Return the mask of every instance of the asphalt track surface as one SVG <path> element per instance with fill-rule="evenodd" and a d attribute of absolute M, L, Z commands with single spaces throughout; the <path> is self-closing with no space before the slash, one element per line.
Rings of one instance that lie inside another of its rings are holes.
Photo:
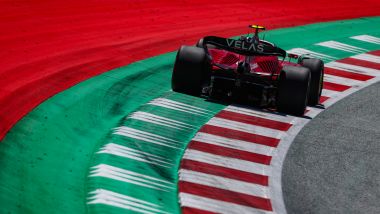
<path fill-rule="evenodd" d="M 0 76 L 0 138 L 1 140 L 14 124 L 44 100 L 78 83 L 96 75 L 141 59 L 174 50 L 181 44 L 193 44 L 202 36 L 210 33 L 225 36 L 241 35 L 241 27 L 255 22 L 266 26 L 270 29 L 300 25 L 310 23 L 378 15 L 379 5 L 377 0 L 355 1 L 330 1 L 324 0 L 305 2 L 296 0 L 288 1 L 263 1 L 252 3 L 252 1 L 163 1 L 123 1 L 119 0 L 105 1 L 70 1 L 2 1 L 0 9 L 0 63 L 1 67 Z"/>
<path fill-rule="evenodd" d="M 196 6 L 181 2 L 179 6 L 166 10 L 156 9 L 158 3 L 173 4 L 169 1 L 140 5 L 121 4 L 116 7 L 110 4 L 95 4 L 91 6 L 87 4 L 65 2 L 65 5 L 52 1 L 48 3 L 35 4 L 39 7 L 31 10 L 26 4 L 14 3 L 9 4 L 18 10 L 4 10 L 4 17 L 11 22 L 5 24 L 7 31 L 2 38 L 4 67 L 1 74 L 3 87 L 1 93 L 5 99 L 0 96 L 1 106 L 6 109 L 1 114 L 1 132 L 3 127 L 10 126 L 35 106 L 47 98 L 81 81 L 98 74 L 140 59 L 176 49 L 179 43 L 186 43 L 193 44 L 196 39 L 210 31 L 217 32 L 224 36 L 241 34 L 241 26 L 252 22 L 251 16 L 245 19 L 240 16 L 236 18 L 243 8 L 254 11 L 259 8 L 244 7 L 243 3 L 247 4 L 251 2 L 237 2 L 236 6 L 226 2 L 217 2 L 229 9 L 219 11 L 214 6 L 200 5 Z M 305 23 L 354 17 L 363 15 L 368 16 L 378 13 L 377 4 L 369 2 L 366 6 L 367 10 L 352 10 L 355 6 L 345 3 L 343 8 L 329 4 L 329 9 L 323 8 L 327 15 L 321 17 L 322 11 L 317 10 L 313 13 L 304 9 L 294 9 L 290 3 L 282 4 L 270 2 L 262 6 L 273 10 L 262 14 L 263 18 L 262 23 L 273 28 L 287 25 L 291 26 Z M 143 8 L 132 22 L 127 21 L 132 17 L 126 17 L 124 13 L 119 11 L 118 16 L 113 16 L 115 11 L 124 7 L 131 11 Z M 203 20 L 209 20 L 214 27 L 210 27 L 209 22 L 196 23 L 205 27 L 197 27 L 193 20 L 188 20 L 190 13 L 200 15 Z M 175 13 L 175 21 L 163 19 L 168 16 L 162 14 L 175 11 L 186 6 L 188 10 Z M 35 167 L 35 163 L 45 159 L 41 150 L 41 154 L 35 154 L 38 160 L 30 160 L 30 168 Z M 24 143 L 19 146 L 24 151 L 29 148 L 38 149 L 35 143 L 31 144 Z M 33 210 L 35 204 L 31 202 L 30 207 L 26 206 L 19 210 Z M 291 22 L 286 19 L 289 13 L 296 14 L 298 10 L 299 14 L 290 17 Z M 51 123 L 43 125 L 62 127 L 62 124 Z M 11 13 L 17 11 L 21 14 L 9 16 L 6 12 Z M 215 23 L 216 14 L 220 15 L 219 24 Z M 39 20 L 25 19 L 25 17 L 39 17 Z M 74 148 L 79 150 L 78 156 L 89 155 L 81 153 L 81 148 Z M 48 119 L 32 117 L 30 121 Z M 198 9 L 201 7 L 208 12 L 201 13 Z M 19 23 L 20 19 L 27 20 L 24 25 Z M 339 11 L 338 15 L 332 14 L 330 10 Z M 69 146 L 68 141 L 62 142 L 62 146 Z M 86 11 L 91 15 L 87 16 L 79 13 Z M 238 6 L 242 6 L 238 10 L 228 10 Z M 47 190 L 52 183 L 44 183 Z M 25 127 L 32 133 L 33 126 Z M 46 189 L 35 187 L 36 192 Z M 31 175 L 25 175 L 24 179 L 31 179 Z M 144 15 L 143 10 L 147 8 L 148 15 Z M 70 11 L 70 15 L 64 12 L 65 8 Z M 212 7 L 214 14 L 208 13 Z M 161 26 L 163 22 L 167 24 L 165 28 Z M 119 84 L 129 84 L 125 80 Z M 226 11 L 231 11 L 231 15 L 224 13 Z M 19 188 L 24 190 L 23 182 Z M 38 180 L 39 174 L 32 179 Z M 63 176 L 57 172 L 54 176 Z M 42 208 L 47 203 L 40 203 Z M 82 111 L 78 111 L 76 115 L 80 115 Z M 272 9 L 274 4 L 278 9 Z M 286 18 L 280 15 L 286 13 Z M 120 25 L 125 27 L 120 31 Z M 18 45 L 12 46 L 12 41 Z M 24 132 L 25 137 L 30 132 Z M 73 204 L 66 204 L 61 207 L 68 206 Z M 109 13 L 102 12 L 110 9 Z M 51 19 L 54 15 L 58 19 Z M 56 29 L 49 29 L 52 25 Z M 74 186 L 67 186 L 68 190 Z M 292 3 L 298 6 L 299 2 Z M 90 108 L 91 113 L 96 112 Z M 52 164 L 46 160 L 47 165 Z M 77 177 L 71 179 L 83 179 Z M 116 38 L 115 33 L 120 35 Z M 267 14 L 272 13 L 273 17 Z M 64 105 L 55 105 L 59 107 Z"/>
<path fill-rule="evenodd" d="M 380 83 L 377 83 L 349 96 L 324 111 L 303 128 L 292 144 L 285 159 L 282 178 L 284 198 L 288 213 L 372 213 L 380 213 L 379 199 L 380 195 L 380 146 L 379 142 L 380 136 Z"/>

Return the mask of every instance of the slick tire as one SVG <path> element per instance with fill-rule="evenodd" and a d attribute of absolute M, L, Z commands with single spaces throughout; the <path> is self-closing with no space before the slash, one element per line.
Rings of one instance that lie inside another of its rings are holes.
<path fill-rule="evenodd" d="M 317 105 L 320 103 L 320 99 L 322 92 L 323 85 L 324 71 L 324 64 L 322 60 L 313 58 L 308 59 L 306 58 L 301 61 L 302 66 L 308 68 L 309 68 L 311 74 L 310 83 L 310 87 L 308 97 L 308 105 L 312 106 Z"/>
<path fill-rule="evenodd" d="M 204 40 L 202 37 L 201 40 L 200 38 L 195 46 L 200 48 L 204 48 Z M 207 48 L 212 49 L 218 48 L 214 45 L 208 44 L 207 44 Z"/>
<path fill-rule="evenodd" d="M 298 66 L 284 66 L 281 72 L 279 77 L 277 99 L 277 110 L 284 113 L 291 114 L 298 116 L 302 116 L 304 114 L 307 104 L 307 103 L 311 73 L 309 68 Z"/>
<path fill-rule="evenodd" d="M 181 46 L 177 54 L 173 70 L 172 77 L 171 85 L 173 91 L 186 94 L 195 96 L 199 96 L 201 92 L 203 82 L 209 71 L 209 64 L 206 53 L 204 49 L 192 46 Z"/>
<path fill-rule="evenodd" d="M 203 38 L 199 39 L 196 45 L 196 47 L 203 48 Z"/>

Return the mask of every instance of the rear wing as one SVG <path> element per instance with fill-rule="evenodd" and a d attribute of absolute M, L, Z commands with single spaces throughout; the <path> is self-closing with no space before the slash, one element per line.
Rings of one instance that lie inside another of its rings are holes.
<path fill-rule="evenodd" d="M 261 41 L 256 45 L 255 42 L 251 42 L 247 40 L 238 40 L 232 39 L 213 36 L 208 36 L 203 38 L 203 48 L 207 49 L 207 44 L 213 45 L 218 48 L 233 52 L 239 54 L 248 56 L 261 55 L 273 55 L 280 56 L 284 58 L 286 57 L 286 51 L 271 44 L 265 41 Z"/>

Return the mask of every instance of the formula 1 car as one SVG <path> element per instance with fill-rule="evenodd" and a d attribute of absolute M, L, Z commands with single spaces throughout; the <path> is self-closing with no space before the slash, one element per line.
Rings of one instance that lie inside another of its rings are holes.
<path fill-rule="evenodd" d="M 274 44 L 259 38 L 259 31 L 266 29 L 257 25 L 248 26 L 254 30 L 254 34 L 243 36 L 238 39 L 232 39 L 213 36 L 208 36 L 200 39 L 196 46 L 181 46 L 177 54 L 172 76 L 172 90 L 178 92 L 196 96 L 202 96 L 212 99 L 222 99 L 247 103 L 264 107 L 275 108 L 280 112 L 297 115 L 303 115 L 307 105 L 318 105 L 323 87 L 324 63 L 320 59 L 312 58 L 304 55 L 300 56 L 288 53 Z"/>

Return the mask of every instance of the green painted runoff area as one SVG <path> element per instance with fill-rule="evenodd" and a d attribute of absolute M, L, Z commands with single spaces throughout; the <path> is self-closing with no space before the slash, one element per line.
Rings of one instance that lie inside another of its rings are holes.
<path fill-rule="evenodd" d="M 100 150 L 105 151 L 94 156 L 92 167 L 98 166 L 101 164 L 118 168 L 115 170 L 110 170 L 104 169 L 98 170 L 98 176 L 91 176 L 97 173 L 91 173 L 87 183 L 89 193 L 99 189 L 103 189 L 131 197 L 151 203 L 159 207 L 162 212 L 173 213 L 179 213 L 178 199 L 177 178 L 178 164 L 182 157 L 188 143 L 202 125 L 204 124 L 226 106 L 210 102 L 208 102 L 203 99 L 171 92 L 167 92 L 159 98 L 167 100 L 175 105 L 165 106 L 157 106 L 157 104 L 146 104 L 137 109 L 134 115 L 130 115 L 117 126 L 132 129 L 125 137 L 126 132 L 117 134 L 118 129 L 114 129 L 111 133 L 108 139 L 104 141 L 105 147 Z M 91 213 L 104 213 L 106 209 L 110 213 L 121 213 L 120 207 L 101 204 L 92 204 L 88 206 Z M 185 108 L 181 108 L 180 105 L 189 105 L 196 106 L 196 109 Z M 139 135 L 135 130 L 141 131 L 149 134 Z M 119 169 L 128 170 L 128 172 L 117 173 Z M 138 207 L 143 211 L 152 211 L 150 209 Z M 118 148 L 111 148 L 115 145 L 122 146 L 122 149 Z M 147 135 L 152 134 L 158 135 L 151 138 Z M 93 194 L 89 194 L 95 198 L 100 198 Z M 146 175 L 155 179 L 145 178 Z M 148 121 L 147 119 L 143 116 L 148 115 Z M 109 176 L 115 176 L 111 180 Z M 136 176 L 134 172 L 140 173 Z M 163 141 L 158 138 L 165 138 Z"/>
<path fill-rule="evenodd" d="M 145 197 L 149 202 L 165 206 L 164 211 L 180 213 L 176 188 L 178 168 L 184 150 L 198 128 L 224 106 L 208 102 L 201 99 L 170 92 L 170 79 L 175 53 L 169 53 L 131 64 L 94 77 L 50 98 L 36 108 L 14 126 L 0 144 L 0 163 L 2 167 L 0 173 L 0 213 L 71 213 L 102 212 L 117 213 L 125 210 L 101 204 L 87 204 L 90 191 L 102 188 L 123 194 L 131 194 L 137 198 Z M 371 50 L 378 50 L 380 45 L 349 39 L 350 36 L 365 34 L 380 37 L 380 17 L 365 18 L 309 25 L 265 32 L 265 39 L 275 43 L 286 50 L 299 47 L 329 55 L 338 59 L 348 57 L 351 53 L 314 45 L 316 43 L 332 40 Z M 164 192 L 156 191 L 132 184 L 127 184 L 104 177 L 89 177 L 92 167 L 103 163 L 111 163 L 116 167 L 142 172 L 150 176 L 171 182 L 173 190 Z M 136 149 L 140 144 L 148 152 L 158 154 L 172 162 L 174 167 L 164 169 L 132 160 L 98 153 L 102 147 L 109 143 L 114 143 Z M 178 142 L 179 149 L 167 149 L 114 134 L 115 127 L 128 126 L 169 137 Z M 134 111 L 140 111 L 178 120 L 193 125 L 193 129 L 181 133 L 149 123 L 127 118 Z M 146 104 L 157 97 L 165 98 L 207 109 L 214 113 L 204 118 Z"/>

